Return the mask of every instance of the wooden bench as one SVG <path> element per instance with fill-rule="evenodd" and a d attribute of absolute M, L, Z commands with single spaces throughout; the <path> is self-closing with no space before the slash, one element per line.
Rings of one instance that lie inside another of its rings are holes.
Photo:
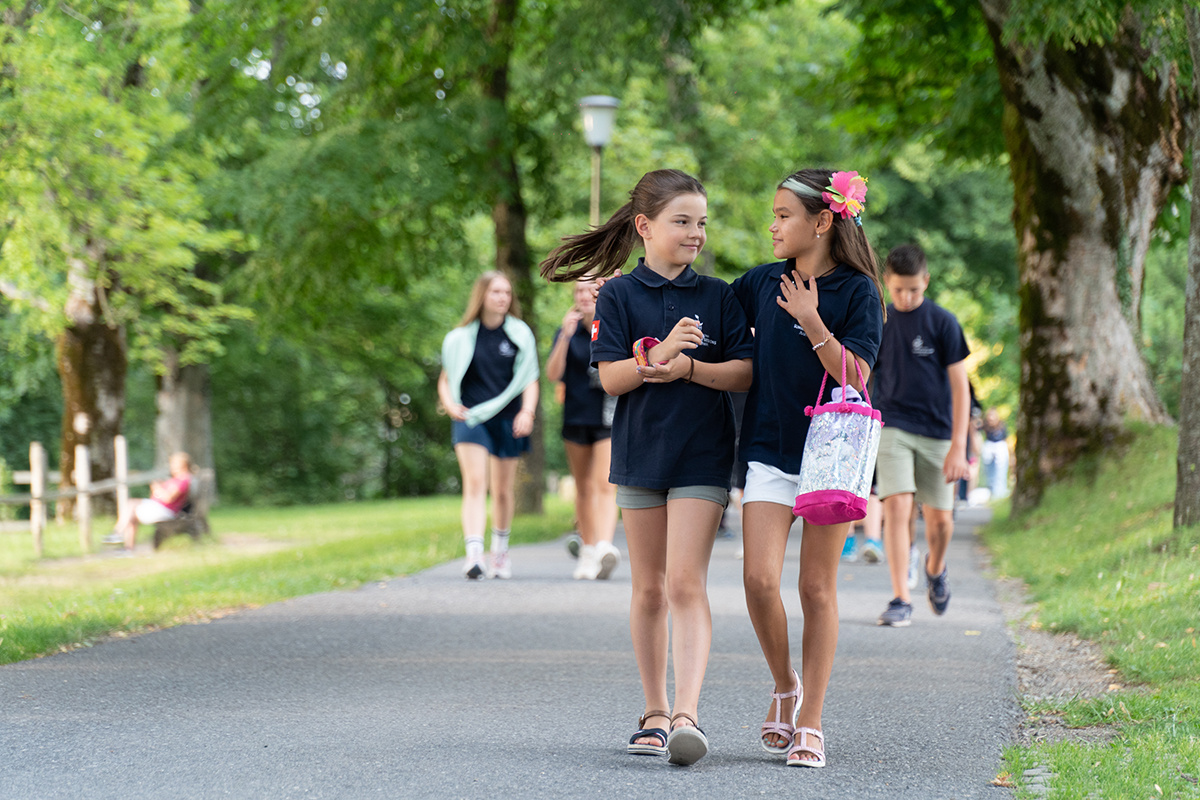
<path fill-rule="evenodd" d="M 211 529 L 207 517 L 213 493 L 212 488 L 212 470 L 200 470 L 193 478 L 189 487 L 188 499 L 178 516 L 173 519 L 157 523 L 154 527 L 153 546 L 155 550 L 159 549 L 164 541 L 175 535 L 188 535 L 197 543 L 204 535 L 211 535 Z"/>

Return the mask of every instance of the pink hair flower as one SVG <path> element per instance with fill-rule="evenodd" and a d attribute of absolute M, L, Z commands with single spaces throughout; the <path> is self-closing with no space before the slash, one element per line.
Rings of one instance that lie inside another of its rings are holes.
<path fill-rule="evenodd" d="M 832 211 L 839 213 L 845 218 L 853 218 L 857 219 L 864 209 L 864 202 L 867 190 L 867 179 L 859 175 L 856 171 L 850 172 L 833 172 L 830 184 L 822 195 L 823 201 L 829 204 Z"/>

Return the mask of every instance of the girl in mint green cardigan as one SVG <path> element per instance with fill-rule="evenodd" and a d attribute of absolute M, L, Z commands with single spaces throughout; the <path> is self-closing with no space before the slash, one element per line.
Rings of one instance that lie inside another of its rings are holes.
<path fill-rule="evenodd" d="M 438 382 L 439 399 L 452 419 L 453 443 L 463 480 L 462 523 L 466 545 L 466 561 L 463 572 L 470 579 L 511 577 L 508 538 L 515 505 L 515 475 L 519 455 L 528 450 L 538 399 L 538 367 L 536 343 L 529 327 L 521 319 L 510 281 L 499 271 L 488 271 L 475 281 L 463 320 L 443 339 L 442 370 Z M 492 499 L 492 539 L 490 564 L 483 563 L 489 476 Z"/>

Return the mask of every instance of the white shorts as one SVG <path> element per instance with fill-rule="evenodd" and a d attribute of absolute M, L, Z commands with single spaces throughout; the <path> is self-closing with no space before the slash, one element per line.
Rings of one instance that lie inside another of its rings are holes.
<path fill-rule="evenodd" d="M 779 469 L 761 462 L 749 462 L 742 502 L 771 502 L 791 508 L 795 506 L 799 476 L 786 473 Z"/>
<path fill-rule="evenodd" d="M 151 499 L 144 499 L 137 502 L 134 511 L 138 522 L 144 524 L 153 524 L 174 519 L 178 514 L 158 501 Z"/>

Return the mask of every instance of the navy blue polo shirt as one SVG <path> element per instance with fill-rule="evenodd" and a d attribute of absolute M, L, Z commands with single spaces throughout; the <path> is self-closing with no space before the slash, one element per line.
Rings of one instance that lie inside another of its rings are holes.
<path fill-rule="evenodd" d="M 463 378 L 460 389 L 462 404 L 469 408 L 501 395 L 513 379 L 517 348 L 504 331 L 502 325 L 494 329 L 488 329 L 481 323 L 478 330 L 472 362 Z M 520 410 L 522 399 L 519 394 L 497 415 L 496 419 L 514 419 Z"/>
<path fill-rule="evenodd" d="M 568 343 L 564 370 L 562 379 L 565 389 L 565 398 L 563 408 L 563 426 L 575 426 L 604 427 L 603 408 L 607 395 L 600 386 L 598 372 L 590 363 L 591 357 L 590 327 L 581 322 Z M 552 350 L 563 332 L 560 327 L 553 338 Z"/>
<path fill-rule="evenodd" d="M 732 403 L 728 393 L 679 380 L 664 384 L 645 384 L 619 397 L 613 425 L 610 481 L 615 484 L 660 490 L 695 485 L 730 487 L 735 429 Z M 685 315 L 701 321 L 703 345 L 686 353 L 700 362 L 717 363 L 752 357 L 754 347 L 744 314 L 729 285 L 719 279 L 699 275 L 688 267 L 671 282 L 640 262 L 631 273 L 605 283 L 598 296 L 593 327 L 591 357 L 593 364 L 631 359 L 634 341 L 646 336 L 663 340 Z"/>
<path fill-rule="evenodd" d="M 782 276 L 792 268 L 788 261 L 756 266 L 734 281 L 732 287 L 754 329 L 754 377 L 743 416 L 739 459 L 765 463 L 790 474 L 798 474 L 810 420 L 804 413 L 805 406 L 815 405 L 825 370 L 801 325 L 777 303 Z M 881 297 L 873 280 L 850 267 L 841 265 L 815 280 L 819 294 L 818 312 L 826 327 L 840 343 L 873 367 L 880 344 L 883 329 Z M 840 374 L 829 381 L 824 394 L 827 403 L 833 386 L 840 385 Z M 848 370 L 854 370 L 854 363 L 848 361 Z"/>
<path fill-rule="evenodd" d="M 954 315 L 929 299 L 925 299 L 915 310 L 900 313 L 890 304 L 879 356 L 879 366 L 875 373 L 875 406 L 881 411 L 884 424 L 914 434 L 944 440 L 952 439 L 953 426 L 951 389 L 947 368 L 965 359 L 970 353 L 962 329 Z"/>

